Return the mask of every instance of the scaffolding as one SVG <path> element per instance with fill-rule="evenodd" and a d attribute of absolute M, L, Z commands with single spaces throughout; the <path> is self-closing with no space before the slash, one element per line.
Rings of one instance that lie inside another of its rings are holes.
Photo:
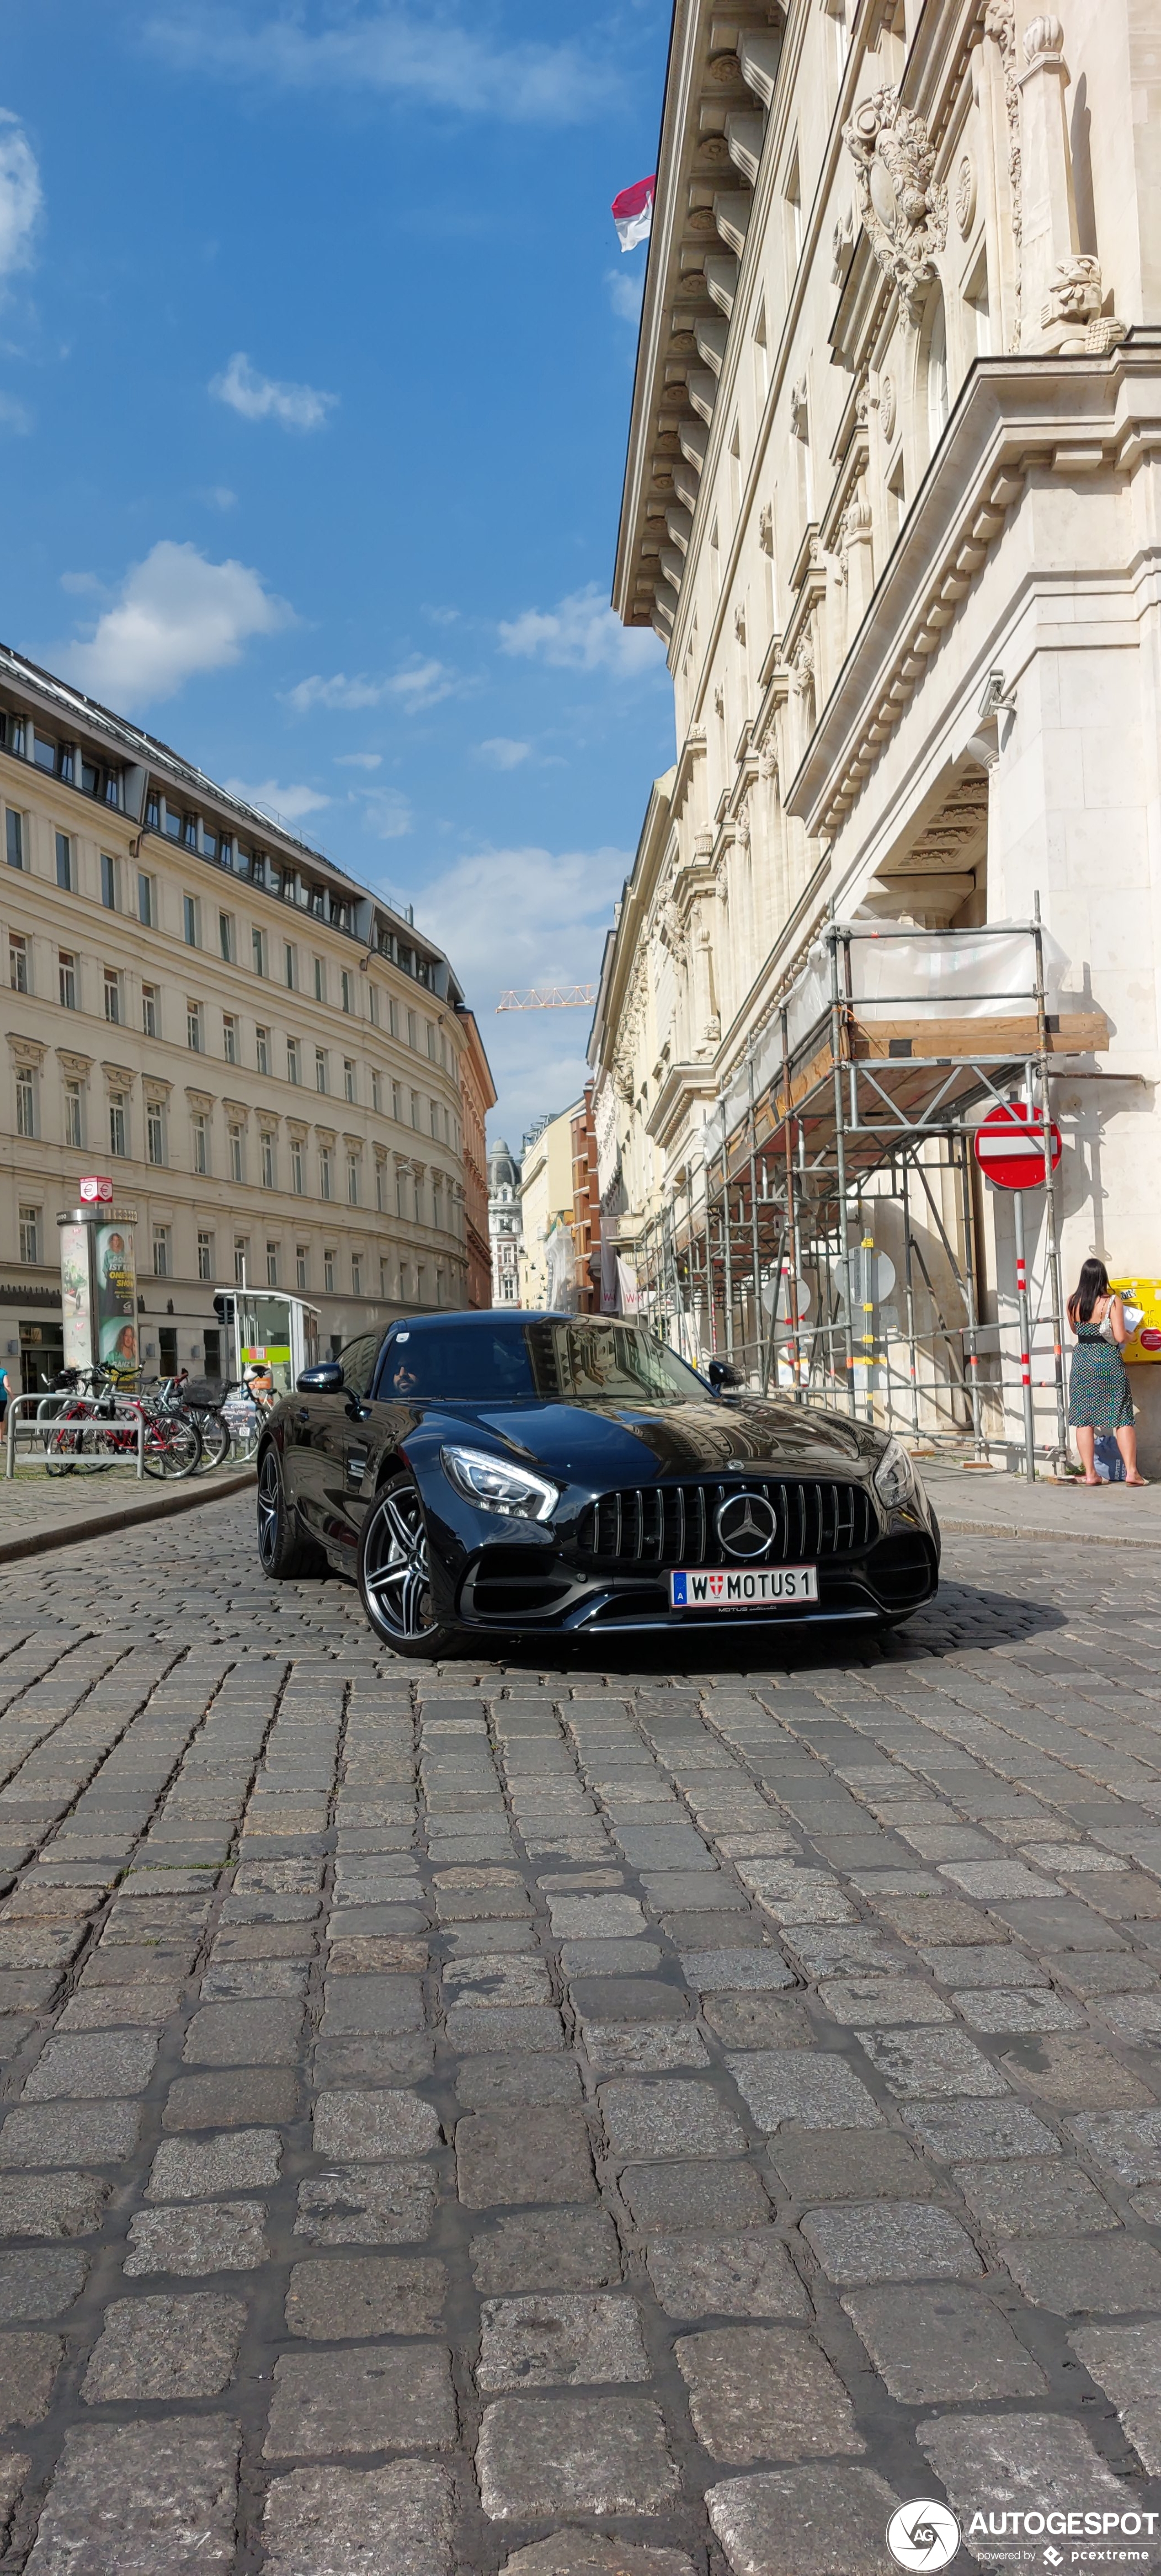
<path fill-rule="evenodd" d="M 666 1204 L 650 1218 L 633 1245 L 644 1306 L 660 1331 L 696 1363 L 718 1354 L 763 1394 L 777 1387 L 803 1404 L 840 1403 L 923 1444 L 961 1448 L 983 1462 L 994 1446 L 1013 1447 L 1008 1421 L 1021 1421 L 1025 1473 L 1035 1475 L 1034 1386 L 1049 1389 L 1055 1429 L 1038 1454 L 1059 1458 L 1067 1448 L 1059 1226 L 1052 1167 L 1050 1090 L 1054 1079 L 1102 1079 L 1081 1061 L 1108 1046 L 1108 1025 L 1099 1010 L 1068 1008 L 1060 988 L 1066 964 L 1042 924 L 1038 897 L 1033 920 L 935 932 L 889 922 L 828 922 L 800 975 L 758 1031 L 705 1128 L 701 1163 L 691 1158 Z M 979 1116 L 1016 1095 L 1042 1135 L 1045 1251 L 1034 1313 L 1023 1243 L 1022 1193 L 1012 1193 L 1016 1276 L 1010 1319 L 985 1288 L 984 1184 L 972 1148 Z"/>

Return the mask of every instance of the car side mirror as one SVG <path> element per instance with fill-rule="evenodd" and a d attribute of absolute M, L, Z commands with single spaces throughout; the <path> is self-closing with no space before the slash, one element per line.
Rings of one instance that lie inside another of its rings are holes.
<path fill-rule="evenodd" d="M 335 1393 L 341 1390 L 344 1382 L 342 1365 L 337 1360 L 317 1365 L 302 1372 L 297 1378 L 296 1389 L 300 1394 Z"/>
<path fill-rule="evenodd" d="M 741 1374 L 728 1363 L 712 1358 L 707 1365 L 707 1376 L 715 1393 L 720 1393 L 725 1389 L 742 1385 L 743 1381 Z"/>

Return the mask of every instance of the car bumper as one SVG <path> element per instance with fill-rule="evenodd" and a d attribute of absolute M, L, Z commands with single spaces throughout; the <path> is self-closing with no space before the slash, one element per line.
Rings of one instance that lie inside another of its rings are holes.
<path fill-rule="evenodd" d="M 457 1624 L 469 1630 L 527 1634 L 615 1629 L 619 1632 L 659 1629 L 675 1632 L 695 1628 L 802 1626 L 830 1622 L 879 1624 L 886 1618 L 905 1618 L 934 1596 L 938 1579 L 937 1549 L 927 1534 L 912 1530 L 903 1538 L 892 1534 L 859 1560 L 818 1565 L 818 1602 L 718 1610 L 673 1609 L 667 1572 L 645 1577 L 640 1571 L 612 1576 L 570 1565 L 564 1558 L 521 1549 L 485 1549 L 470 1565 L 460 1586 L 452 1614 Z"/>

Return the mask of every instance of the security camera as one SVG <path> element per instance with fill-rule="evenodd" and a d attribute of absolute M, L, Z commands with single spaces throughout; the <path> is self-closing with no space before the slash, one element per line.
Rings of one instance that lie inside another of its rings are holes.
<path fill-rule="evenodd" d="M 989 672 L 978 706 L 978 714 L 981 720 L 988 720 L 1002 711 L 1015 713 L 1016 703 L 1014 692 L 1006 688 L 1002 671 L 995 669 Z"/>

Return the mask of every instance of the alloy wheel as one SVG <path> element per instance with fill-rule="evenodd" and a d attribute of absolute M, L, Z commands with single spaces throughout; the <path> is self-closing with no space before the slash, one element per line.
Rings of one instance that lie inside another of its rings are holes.
<path fill-rule="evenodd" d="M 264 1567 L 269 1567 L 274 1561 L 277 1551 L 282 1511 L 282 1485 L 277 1453 L 269 1447 L 260 1462 L 257 1497 L 257 1525 L 259 1556 Z"/>
<path fill-rule="evenodd" d="M 379 1500 L 366 1539 L 363 1560 L 364 1597 L 369 1616 L 388 1639 L 422 1639 L 437 1625 L 432 1606 L 427 1535 L 418 1494 L 408 1481 L 389 1489 Z"/>

